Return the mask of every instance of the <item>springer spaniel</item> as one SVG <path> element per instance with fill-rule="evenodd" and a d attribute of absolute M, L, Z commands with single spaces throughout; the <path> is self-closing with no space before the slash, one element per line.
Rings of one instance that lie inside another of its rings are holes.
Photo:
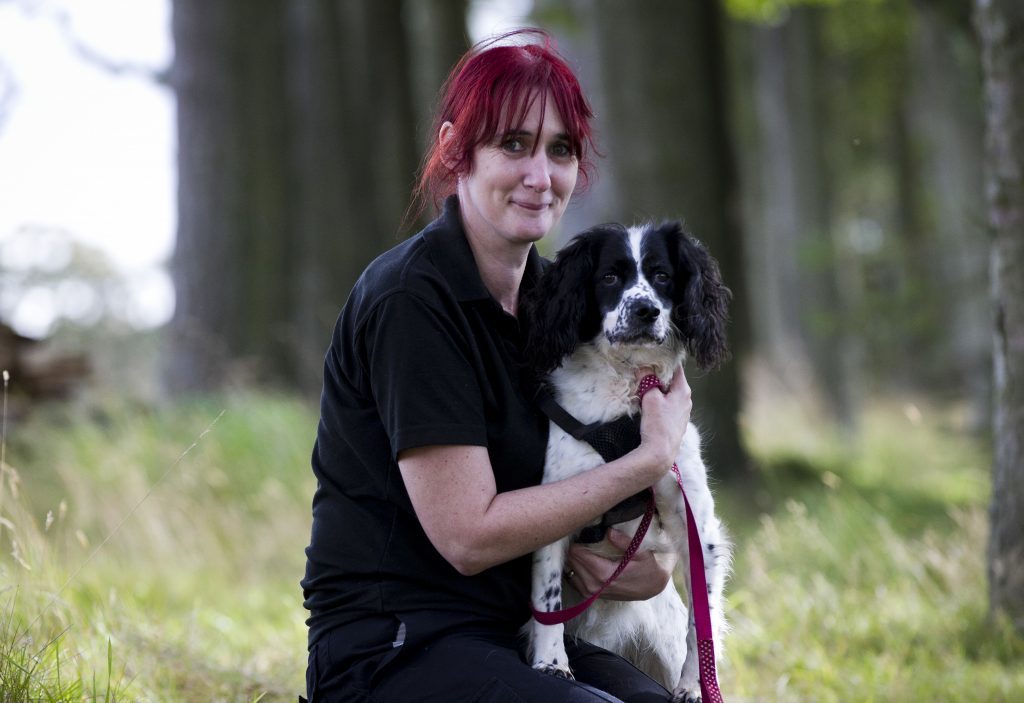
<path fill-rule="evenodd" d="M 559 252 L 554 263 L 545 271 L 527 302 L 528 338 L 526 352 L 556 401 L 582 424 L 603 423 L 640 413 L 634 369 L 651 366 L 664 384 L 688 354 L 703 369 L 716 367 L 728 357 L 724 330 L 730 293 L 721 281 L 718 264 L 700 243 L 686 233 L 678 222 L 628 228 L 612 223 L 585 231 Z M 700 701 L 695 622 L 671 580 L 662 593 L 646 601 L 619 602 L 600 599 L 567 625 L 570 634 L 620 654 L 672 691 L 674 701 Z M 688 425 L 676 462 L 701 535 L 713 630 L 716 637 L 723 631 L 722 593 L 730 562 L 730 543 L 714 510 L 696 427 Z M 657 513 L 641 548 L 679 554 L 678 565 L 689 575 L 686 513 L 676 478 L 668 468 L 655 487 Z M 583 598 L 563 576 L 566 553 L 576 534 L 536 551 L 533 560 L 532 601 L 536 611 L 551 612 Z M 596 451 L 552 422 L 543 482 L 555 482 L 605 463 Z M 526 627 L 533 668 L 571 678 L 563 638 L 563 625 L 541 625 L 535 618 Z M 635 517 L 616 526 L 626 534 L 634 534 L 641 518 Z M 608 546 L 597 529 L 595 551 Z M 685 579 L 689 602 L 693 603 L 690 579 Z M 607 558 L 619 559 L 620 553 L 606 553 Z"/>

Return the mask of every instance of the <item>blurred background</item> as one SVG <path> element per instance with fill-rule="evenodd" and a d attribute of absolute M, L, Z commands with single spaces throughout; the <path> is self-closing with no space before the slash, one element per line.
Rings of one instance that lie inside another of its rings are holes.
<path fill-rule="evenodd" d="M 580 75 L 595 109 L 600 150 L 596 183 L 574 200 L 557 242 L 596 222 L 681 217 L 721 260 L 735 293 L 733 337 L 738 362 L 754 366 L 784 391 L 852 428 L 865 395 L 894 388 L 964 401 L 976 428 L 988 424 L 991 356 L 982 165 L 983 121 L 979 54 L 966 1 L 786 3 L 782 0 L 730 0 L 722 4 L 609 2 L 532 2 L 250 3 L 192 7 L 164 0 L 74 2 L 9 0 L 0 4 L 0 210 L 1 320 L 28 338 L 74 338 L 106 382 L 111 371 L 125 387 L 177 391 L 258 380 L 316 397 L 326 337 L 354 279 L 370 259 L 419 227 L 403 220 L 437 88 L 468 42 L 525 22 L 547 27 Z M 142 368 L 105 368 L 94 337 L 155 335 L 165 340 Z"/>
<path fill-rule="evenodd" d="M 0 650 L 17 691 L 69 700 L 105 696 L 126 700 L 293 700 L 303 684 L 304 630 L 299 589 L 313 488 L 307 459 L 315 431 L 323 355 L 338 311 L 363 266 L 425 223 L 409 220 L 409 199 L 438 89 L 454 61 L 475 41 L 524 24 L 547 28 L 579 76 L 597 115 L 597 178 L 573 202 L 546 254 L 595 222 L 677 218 L 709 246 L 733 292 L 730 366 L 694 380 L 696 409 L 725 519 L 737 537 L 737 564 L 729 596 L 734 626 L 722 684 L 728 700 L 924 700 L 954 689 L 969 701 L 1020 700 L 1024 645 L 1008 624 L 988 616 L 984 559 L 991 488 L 993 379 L 981 52 L 969 0 L 507 0 L 0 0 L 0 359 L 12 378 L 5 392 L 0 528 L 8 558 L 0 562 L 0 593 L 7 595 Z"/>

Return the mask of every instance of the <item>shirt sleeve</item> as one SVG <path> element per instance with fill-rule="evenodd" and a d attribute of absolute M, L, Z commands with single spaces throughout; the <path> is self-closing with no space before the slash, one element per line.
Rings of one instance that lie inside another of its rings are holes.
<path fill-rule="evenodd" d="M 435 445 L 468 445 L 487 446 L 486 425 L 473 344 L 464 325 L 460 324 L 457 313 L 438 309 L 413 294 L 401 292 L 392 294 L 378 304 L 368 320 L 363 334 L 370 385 L 381 421 L 391 444 L 392 457 L 397 459 L 399 452 L 413 447 Z"/>

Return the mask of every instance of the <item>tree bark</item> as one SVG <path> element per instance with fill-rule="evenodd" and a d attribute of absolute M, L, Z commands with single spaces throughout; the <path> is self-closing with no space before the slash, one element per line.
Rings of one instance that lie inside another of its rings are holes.
<path fill-rule="evenodd" d="M 1024 632 L 1024 5 L 1017 0 L 976 0 L 975 18 L 981 41 L 985 84 L 986 124 L 986 187 L 989 225 L 993 233 L 992 270 L 995 326 L 994 380 L 995 386 L 993 490 L 988 566 L 991 611 L 1008 616 L 1019 632 Z"/>
<path fill-rule="evenodd" d="M 177 97 L 178 155 L 178 236 L 172 266 L 177 295 L 176 313 L 171 325 L 166 379 L 171 391 L 203 391 L 258 374 L 261 380 L 287 379 L 286 321 L 290 300 L 282 293 L 288 273 L 287 220 L 287 158 L 283 63 L 283 7 L 280 0 L 227 0 L 213 4 L 197 0 L 174 0 L 172 27 L 177 52 L 171 78 Z"/>
<path fill-rule="evenodd" d="M 720 8 L 717 3 L 664 0 L 645 2 L 641 11 L 629 3 L 601 0 L 594 9 L 608 117 L 605 127 L 610 166 L 614 169 L 623 210 L 614 217 L 618 220 L 678 217 L 685 220 L 693 234 L 708 245 L 734 295 L 730 336 L 735 360 L 707 378 L 691 372 L 697 408 L 694 415 L 705 437 L 710 438 L 705 453 L 718 476 L 736 477 L 748 470 L 748 461 L 740 440 L 738 425 L 740 390 L 738 372 L 747 344 L 741 237 L 737 221 L 733 164 L 726 109 Z M 654 39 L 668 35 L 672 40 Z"/>

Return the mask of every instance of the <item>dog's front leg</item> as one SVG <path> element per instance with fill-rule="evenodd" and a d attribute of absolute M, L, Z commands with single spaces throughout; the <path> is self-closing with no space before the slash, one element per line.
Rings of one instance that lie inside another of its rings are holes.
<path fill-rule="evenodd" d="M 698 654 L 693 604 L 693 594 L 689 576 L 689 569 L 687 569 L 686 589 L 687 593 L 687 600 L 690 605 L 687 631 L 686 636 L 686 655 L 678 684 L 674 690 L 672 699 L 674 703 L 700 703 L 701 699 Z"/>
<path fill-rule="evenodd" d="M 570 538 L 566 537 L 536 551 L 533 557 L 532 600 L 535 610 L 542 612 L 553 612 L 562 609 L 562 575 Z M 564 641 L 564 624 L 544 625 L 532 618 L 529 624 L 529 652 L 533 668 L 567 678 L 572 678 Z"/>
<path fill-rule="evenodd" d="M 657 485 L 655 491 L 658 511 L 662 526 L 668 535 L 675 548 L 679 558 L 679 568 L 683 571 L 688 604 L 687 625 L 685 635 L 686 649 L 682 669 L 677 673 L 679 677 L 673 689 L 673 701 L 679 703 L 695 703 L 700 701 L 699 667 L 697 658 L 696 635 L 693 607 L 693 596 L 689 565 L 689 547 L 687 535 L 687 519 L 682 495 L 671 474 L 667 474 Z M 674 632 L 673 636 L 683 638 L 683 632 Z"/>
<path fill-rule="evenodd" d="M 714 513 L 713 499 L 705 483 L 694 483 L 685 487 L 697 522 L 700 537 L 708 604 L 710 612 L 713 639 L 720 650 L 725 626 L 722 594 L 731 556 L 731 546 L 724 529 Z M 700 700 L 699 671 L 699 655 L 696 645 L 695 613 L 692 574 L 687 562 L 687 572 L 686 586 L 690 611 L 689 625 L 687 635 L 687 656 L 682 669 L 679 688 L 674 692 L 675 700 L 687 703 Z M 685 507 L 680 504 L 680 510 L 685 512 Z M 683 483 L 687 483 L 685 474 Z"/>

